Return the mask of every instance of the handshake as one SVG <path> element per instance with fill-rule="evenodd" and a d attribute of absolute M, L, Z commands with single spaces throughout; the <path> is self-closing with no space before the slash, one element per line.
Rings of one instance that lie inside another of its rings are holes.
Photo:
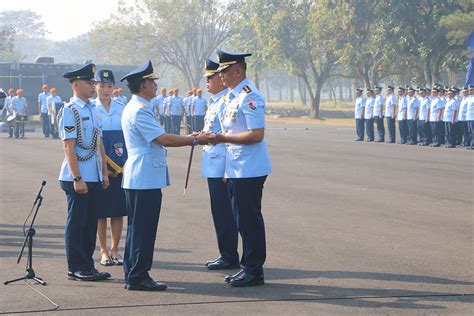
<path fill-rule="evenodd" d="M 200 132 L 193 132 L 193 133 L 188 136 L 195 137 L 196 137 L 198 141 L 198 144 L 203 145 L 211 144 L 213 145 L 226 142 L 225 137 L 226 136 L 220 133 L 216 133 L 206 132 L 208 133 Z"/>

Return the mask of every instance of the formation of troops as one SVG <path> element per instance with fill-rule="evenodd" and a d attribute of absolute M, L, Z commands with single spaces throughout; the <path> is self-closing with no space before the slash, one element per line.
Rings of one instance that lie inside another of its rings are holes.
<path fill-rule="evenodd" d="M 394 88 L 390 85 L 386 87 L 386 96 L 382 95 L 382 87 L 378 86 L 373 89 L 366 89 L 366 98 L 362 96 L 364 89 L 356 88 L 355 109 L 356 131 L 357 136 L 356 141 L 363 141 L 366 132 L 366 141 L 385 142 L 385 134 L 384 117 L 386 120 L 388 135 L 387 143 L 396 143 L 395 121 L 398 121 L 400 139 L 399 144 L 439 147 L 443 145 L 448 148 L 454 148 L 459 144 L 470 150 L 474 147 L 474 85 L 467 85 L 462 90 L 456 87 L 446 87 L 436 84 L 429 88 L 419 87 L 415 88 L 408 86 L 398 88 L 395 95 Z M 374 125 L 376 125 L 378 137 L 375 141 Z"/>
<path fill-rule="evenodd" d="M 93 257 L 98 238 L 100 249 L 100 266 L 123 265 L 125 290 L 158 291 L 168 288 L 165 283 L 154 280 L 149 273 L 152 267 L 155 241 L 163 196 L 162 189 L 170 185 L 170 176 L 167 165 L 167 147 L 175 147 L 203 145 L 202 158 L 202 174 L 207 180 L 219 255 L 202 265 L 209 270 L 236 270 L 223 280 L 232 287 L 245 287 L 265 284 L 263 267 L 266 257 L 265 227 L 262 212 L 262 197 L 264 184 L 272 169 L 269 155 L 264 137 L 265 127 L 265 102 L 263 96 L 246 77 L 246 58 L 252 54 L 235 53 L 217 50 L 217 61 L 207 59 L 204 75 L 207 89 L 212 95 L 209 101 L 203 98 L 201 89 L 191 89 L 186 98 L 181 98 L 177 89 L 162 89 L 157 97 L 157 78 L 150 60 L 123 77 L 132 95 L 131 100 L 126 100 L 121 91 L 115 88 L 115 78 L 112 71 L 105 69 L 96 71 L 94 64 L 88 64 L 81 68 L 64 74 L 71 86 L 73 97 L 58 109 L 49 108 L 49 104 L 58 105 L 61 101 L 54 90 L 44 86 L 38 102 L 45 137 L 57 135 L 62 141 L 65 157 L 60 169 L 59 183 L 66 196 L 67 208 L 65 239 L 68 274 L 69 279 L 84 281 L 99 281 L 111 278 L 110 273 L 97 271 Z M 124 216 L 128 216 L 125 249 L 123 257 L 118 252 Z M 242 237 L 242 255 L 238 253 L 238 234 Z M 179 136 L 183 120 L 188 134 Z M 110 246 L 107 239 L 107 226 L 110 222 Z"/>

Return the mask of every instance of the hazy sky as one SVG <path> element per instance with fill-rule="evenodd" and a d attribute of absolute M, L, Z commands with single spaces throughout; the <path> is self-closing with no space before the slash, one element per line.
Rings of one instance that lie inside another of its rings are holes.
<path fill-rule="evenodd" d="M 86 32 L 91 29 L 92 23 L 108 17 L 112 13 L 116 13 L 119 0 L 8 0 L 0 6 L 0 11 L 9 10 L 31 10 L 41 15 L 48 31 L 47 38 L 54 40 L 65 40 Z M 124 2 L 132 4 L 134 0 L 127 0 Z"/>

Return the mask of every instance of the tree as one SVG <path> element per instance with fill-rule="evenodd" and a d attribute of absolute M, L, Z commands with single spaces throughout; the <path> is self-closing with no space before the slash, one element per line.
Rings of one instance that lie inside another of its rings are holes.
<path fill-rule="evenodd" d="M 337 7 L 333 9 L 329 8 L 327 1 L 319 0 L 315 1 L 269 0 L 255 1 L 252 7 L 252 20 L 260 42 L 271 64 L 286 68 L 288 72 L 301 78 L 307 89 L 311 104 L 310 117 L 319 118 L 319 109 L 322 87 L 331 74 L 332 70 L 338 59 L 335 53 L 341 43 L 342 30 L 339 24 L 341 9 Z"/>
<path fill-rule="evenodd" d="M 205 61 L 225 39 L 229 37 L 232 30 L 230 26 L 232 20 L 230 18 L 235 9 L 232 4 L 226 5 L 216 0 L 137 0 L 134 8 L 121 5 L 119 12 L 110 22 L 97 26 L 91 33 L 91 42 L 101 50 L 103 60 L 111 60 L 123 63 L 136 63 L 140 59 L 152 56 L 160 63 L 171 65 L 180 71 L 185 78 L 189 87 L 198 86 L 203 74 Z"/>

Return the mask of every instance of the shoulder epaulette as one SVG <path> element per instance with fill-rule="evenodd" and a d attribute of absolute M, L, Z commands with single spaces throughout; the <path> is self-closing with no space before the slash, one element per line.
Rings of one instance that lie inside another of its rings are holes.
<path fill-rule="evenodd" d="M 147 108 L 147 105 L 143 102 L 140 103 L 140 104 L 142 107 Z"/>
<path fill-rule="evenodd" d="M 248 95 L 251 91 L 252 92 L 251 88 L 247 85 L 246 84 L 243 88 L 243 89 Z"/>

